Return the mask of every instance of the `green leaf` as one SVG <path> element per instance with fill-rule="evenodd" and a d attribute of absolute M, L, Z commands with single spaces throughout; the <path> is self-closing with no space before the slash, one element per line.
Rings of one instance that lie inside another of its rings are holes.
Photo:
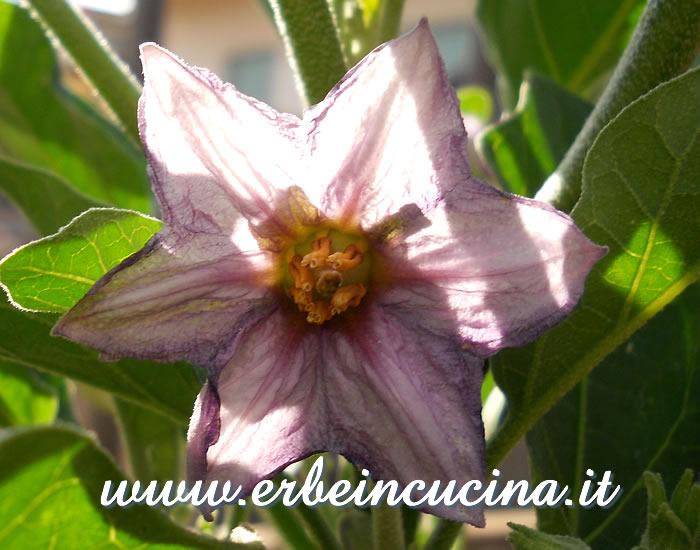
<path fill-rule="evenodd" d="M 298 89 L 304 102 L 308 105 L 320 102 L 337 82 L 342 78 L 346 71 L 346 67 L 341 46 L 328 0 L 306 0 L 302 2 L 295 0 L 268 0 L 273 12 L 275 23 L 282 37 L 287 55 L 295 75 Z"/>
<path fill-rule="evenodd" d="M 580 133 L 557 169 L 554 177 L 550 177 L 538 193 L 538 199 L 548 202 L 560 210 L 569 212 L 579 199 L 585 158 L 601 130 L 628 105 L 661 84 L 681 74 L 691 66 L 700 48 L 700 20 L 697 3 L 684 0 L 648 0 L 621 59 Z"/>
<path fill-rule="evenodd" d="M 115 506 L 107 509 L 100 504 L 100 496 L 106 479 L 117 485 L 124 477 L 111 460 L 90 438 L 71 429 L 55 427 L 6 430 L 0 440 L 0 546 L 5 549 L 49 548 L 59 550 L 94 548 L 126 549 L 130 548 L 169 549 L 261 549 L 261 544 L 250 545 L 226 543 L 194 534 L 171 522 L 162 511 L 142 505 L 136 505 L 126 509 Z"/>
<path fill-rule="evenodd" d="M 0 188 L 6 193 L 19 209 L 23 211 L 29 220 L 42 235 L 54 233 L 76 216 L 85 210 L 97 206 L 98 203 L 81 194 L 59 177 L 52 173 L 39 168 L 24 166 L 0 158 Z"/>
<path fill-rule="evenodd" d="M 28 0 L 34 14 L 45 24 L 91 83 L 137 146 L 140 146 L 137 116 L 137 105 L 142 88 L 125 63 L 121 61 L 102 35 L 83 13 L 68 0 Z"/>
<path fill-rule="evenodd" d="M 118 396 L 167 416 L 182 425 L 188 423 L 195 397 L 201 386 L 191 366 L 185 363 L 163 364 L 146 361 L 126 360 L 110 363 L 99 362 L 96 352 L 64 339 L 51 337 L 49 333 L 58 317 L 54 314 L 36 314 L 20 311 L 7 302 L 4 296 L 0 296 L 0 334 L 12 334 L 12 338 L 3 338 L 0 342 L 0 360 L 71 378 L 110 392 Z"/>
<path fill-rule="evenodd" d="M 0 3 L 0 159 L 50 173 L 96 201 L 142 211 L 151 210 L 144 157 L 128 139 L 94 110 L 62 87 L 59 81 L 59 69 L 52 49 L 38 22 L 30 18 L 26 10 L 6 3 Z"/>
<path fill-rule="evenodd" d="M 694 472 L 688 468 L 681 477 L 673 493 L 670 504 L 666 497 L 662 476 L 656 473 L 645 472 L 644 477 L 648 498 L 646 530 L 642 536 L 640 545 L 632 550 L 676 550 L 697 549 L 700 545 L 700 484 L 693 482 Z"/>
<path fill-rule="evenodd" d="M 590 547 L 582 540 L 575 538 L 550 534 L 513 523 L 507 523 L 512 530 L 507 539 L 512 545 L 515 550 L 590 550 Z"/>
<path fill-rule="evenodd" d="M 181 426 L 171 419 L 144 408 L 131 402 L 116 398 L 115 402 L 120 429 L 124 446 L 128 453 L 131 468 L 132 478 L 144 480 L 156 480 L 162 483 L 168 480 L 181 478 L 181 460 L 184 449 L 184 434 Z"/>
<path fill-rule="evenodd" d="M 55 390 L 29 369 L 24 367 L 0 360 L 0 427 L 29 424 L 51 423 L 55 418 L 58 407 L 58 402 Z"/>
<path fill-rule="evenodd" d="M 579 491 L 586 468 L 592 469 L 599 479 L 608 470 L 614 474 L 614 484 L 622 487 L 622 495 L 609 509 L 596 506 L 588 508 L 566 507 L 538 509 L 538 526 L 545 531 L 583 537 L 594 548 L 629 548 L 639 540 L 643 530 L 645 509 L 643 472 L 651 468 L 667 479 L 678 479 L 685 465 L 696 464 L 700 443 L 700 348 L 700 285 L 694 284 L 602 362 L 573 390 L 566 395 L 527 435 L 533 477 L 537 479 L 554 479 Z"/>
<path fill-rule="evenodd" d="M 556 167 L 575 138 L 592 109 L 591 105 L 567 91 L 550 79 L 528 72 L 520 90 L 520 100 L 514 112 L 501 121 L 489 127 L 479 134 L 476 144 L 478 151 L 496 176 L 504 189 L 517 194 L 532 197 Z"/>
<path fill-rule="evenodd" d="M 610 248 L 608 255 L 598 262 L 589 276 L 585 293 L 577 309 L 566 321 L 547 332 L 536 342 L 526 347 L 502 352 L 492 362 L 497 383 L 508 396 L 510 409 L 504 424 L 488 445 L 489 465 L 496 465 L 520 438 L 562 397 L 600 362 L 700 276 L 700 220 L 696 214 L 700 209 L 700 142 L 697 137 L 700 126 L 700 70 L 695 70 L 663 84 L 622 111 L 601 133 L 590 151 L 585 164 L 583 194 L 572 215 L 580 228 L 594 241 Z"/>
<path fill-rule="evenodd" d="M 486 40 L 487 52 L 498 70 L 503 100 L 506 106 L 515 105 L 517 92 L 525 70 L 531 68 L 550 77 L 570 91 L 588 97 L 599 87 L 600 82 L 614 66 L 625 45 L 626 41 L 644 2 L 640 0 L 569 0 L 565 2 L 558 0 L 504 0 L 498 1 L 480 0 L 477 9 L 477 17 Z"/>
<path fill-rule="evenodd" d="M 68 311 L 90 288 L 100 277 L 123 260 L 143 247 L 147 241 L 162 225 L 159 220 L 135 212 L 105 208 L 96 208 L 84 212 L 56 234 L 33 242 L 16 250 L 0 262 L 0 280 L 17 306 L 31 311 L 62 312 Z"/>
<path fill-rule="evenodd" d="M 460 110 L 463 115 L 470 115 L 475 117 L 484 124 L 489 122 L 492 118 L 494 109 L 493 100 L 490 93 L 487 89 L 480 86 L 465 86 L 456 90 L 457 95 L 460 105 Z"/>

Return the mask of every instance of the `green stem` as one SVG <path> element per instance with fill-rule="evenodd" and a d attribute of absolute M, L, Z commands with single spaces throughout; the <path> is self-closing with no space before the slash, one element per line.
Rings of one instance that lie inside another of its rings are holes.
<path fill-rule="evenodd" d="M 416 533 L 421 519 L 421 513 L 416 509 L 406 506 L 402 506 L 402 515 L 404 539 L 406 546 L 409 547 L 415 540 Z"/>
<path fill-rule="evenodd" d="M 99 32 L 79 10 L 73 8 L 67 0 L 27 0 L 34 14 L 57 39 L 84 73 L 124 128 L 127 134 L 136 144 L 140 144 L 137 120 L 137 104 L 142 89 L 125 64 L 116 55 Z"/>
<path fill-rule="evenodd" d="M 405 0 L 384 0 L 381 7 L 382 12 L 381 14 L 379 27 L 377 35 L 377 45 L 393 39 L 397 37 L 400 29 L 400 22 Z"/>
<path fill-rule="evenodd" d="M 308 105 L 320 102 L 334 85 L 342 78 L 346 71 L 342 49 L 331 11 L 327 0 L 268 0 L 274 16 L 275 23 L 281 36 L 303 100 Z"/>
<path fill-rule="evenodd" d="M 321 548 L 325 550 L 342 550 L 342 547 L 334 533 L 318 509 L 310 507 L 301 502 L 296 509 L 313 537 Z M 281 478 L 291 481 L 298 481 L 286 474 L 282 474 Z"/>
<path fill-rule="evenodd" d="M 400 506 L 391 507 L 385 501 L 378 506 L 372 508 L 372 531 L 374 546 L 375 550 L 405 550 L 402 511 Z"/>
<path fill-rule="evenodd" d="M 300 524 L 295 510 L 286 506 L 280 502 L 266 509 L 267 513 L 282 537 L 292 550 L 312 550 L 320 547 L 314 544 Z"/>
<path fill-rule="evenodd" d="M 298 506 L 298 511 L 312 535 L 316 540 L 320 547 L 326 550 L 343 550 L 334 533 L 319 511 L 302 504 Z"/>
<path fill-rule="evenodd" d="M 583 165 L 587 153 L 599 133 L 623 108 L 655 87 L 685 71 L 693 62 L 700 46 L 700 13 L 697 0 L 649 0 L 625 51 L 603 93 L 579 134 L 554 174 L 548 179 L 535 197 L 550 203 L 561 210 L 570 211 L 578 200 L 581 190 Z"/>
<path fill-rule="evenodd" d="M 246 521 L 249 515 L 250 506 L 243 506 L 237 505 L 232 507 L 233 509 L 229 525 L 229 530 L 233 529 L 237 526 Z"/>
<path fill-rule="evenodd" d="M 154 479 L 162 483 L 166 481 L 180 477 L 180 469 L 184 448 L 184 440 L 179 426 L 167 418 L 147 410 L 135 404 L 114 396 L 115 413 L 123 448 L 130 464 L 133 478 L 147 482 Z"/>
<path fill-rule="evenodd" d="M 432 533 L 422 550 L 449 550 L 453 545 L 460 533 L 463 527 L 462 523 L 446 520 L 441 520 L 437 527 Z"/>

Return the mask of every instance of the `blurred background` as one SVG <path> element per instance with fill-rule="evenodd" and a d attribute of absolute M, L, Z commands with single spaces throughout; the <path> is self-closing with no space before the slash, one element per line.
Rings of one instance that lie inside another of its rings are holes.
<path fill-rule="evenodd" d="M 131 68 L 134 74 L 141 78 L 141 67 L 138 57 L 138 44 L 148 41 L 155 41 L 174 52 L 189 64 L 208 68 L 225 80 L 234 83 L 238 89 L 271 105 L 278 110 L 300 114 L 302 108 L 277 30 L 259 0 L 81 0 L 77 2 L 120 56 Z M 428 17 L 453 86 L 476 85 L 494 91 L 494 75 L 485 58 L 474 22 L 475 0 L 406 0 L 401 25 L 402 32 L 411 29 L 423 15 Z M 119 439 L 106 398 L 101 398 L 98 390 L 74 387 L 81 397 L 77 400 L 76 415 L 84 426 L 95 431 L 103 445 L 116 457 L 120 456 Z M 530 526 L 535 524 L 534 510 L 491 510 L 487 510 L 487 527 L 483 530 L 468 528 L 469 550 L 493 550 L 511 548 L 504 540 L 508 532 L 506 520 Z M 4 196 L 0 193 L 0 258 L 17 247 L 37 237 L 33 229 Z M 529 479 L 527 456 L 522 443 L 502 466 L 502 481 Z M 66 58 L 62 62 L 64 84 L 89 101 L 97 101 L 89 86 Z M 270 549 L 283 549 L 274 543 L 274 532 L 257 525 Z M 497 103 L 493 118 L 497 119 L 500 112 Z"/>

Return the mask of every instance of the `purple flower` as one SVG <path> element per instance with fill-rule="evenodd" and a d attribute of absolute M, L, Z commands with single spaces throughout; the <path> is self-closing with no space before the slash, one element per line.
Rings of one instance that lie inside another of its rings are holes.
<path fill-rule="evenodd" d="M 191 479 L 229 479 L 249 492 L 258 481 L 275 475 L 287 465 L 321 451 L 339 452 L 377 478 L 410 481 L 484 480 L 484 444 L 480 398 L 483 358 L 506 346 L 521 346 L 564 318 L 579 300 L 588 271 L 604 251 L 585 238 L 569 217 L 542 203 L 501 193 L 471 177 L 467 161 L 467 138 L 458 106 L 426 21 L 408 34 L 374 50 L 342 79 L 324 101 L 306 111 L 302 119 L 275 110 L 242 94 L 206 70 L 189 67 L 167 51 L 150 43 L 141 47 L 146 82 L 138 113 L 153 186 L 166 225 L 144 248 L 103 277 L 57 325 L 55 333 L 101 350 L 105 358 L 186 359 L 207 369 L 208 381 L 197 399 L 188 434 L 188 466 Z M 437 507 L 426 511 L 483 526 L 481 509 Z"/>

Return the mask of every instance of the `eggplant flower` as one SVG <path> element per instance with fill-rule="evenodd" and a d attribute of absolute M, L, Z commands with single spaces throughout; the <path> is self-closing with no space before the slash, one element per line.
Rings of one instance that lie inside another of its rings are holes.
<path fill-rule="evenodd" d="M 278 111 L 243 94 L 204 69 L 190 67 L 154 43 L 141 47 L 146 86 L 139 105 L 140 133 L 165 227 L 142 249 L 104 276 L 56 326 L 54 333 L 100 350 L 104 359 L 137 358 L 163 361 L 186 359 L 207 369 L 207 382 L 197 399 L 188 434 L 188 470 L 190 479 L 230 480 L 249 493 L 258 481 L 272 477 L 288 465 L 323 450 L 342 454 L 377 479 L 434 482 L 485 480 L 485 456 L 480 397 L 483 359 L 505 346 L 521 346 L 563 319 L 580 299 L 588 271 L 605 250 L 591 243 L 566 215 L 543 203 L 502 193 L 471 177 L 467 159 L 467 138 L 457 102 L 427 23 L 423 21 L 413 31 L 374 50 L 347 74 L 321 103 L 305 111 L 302 119 Z M 484 525 L 481 509 L 439 506 L 425 510 L 450 519 Z"/>

